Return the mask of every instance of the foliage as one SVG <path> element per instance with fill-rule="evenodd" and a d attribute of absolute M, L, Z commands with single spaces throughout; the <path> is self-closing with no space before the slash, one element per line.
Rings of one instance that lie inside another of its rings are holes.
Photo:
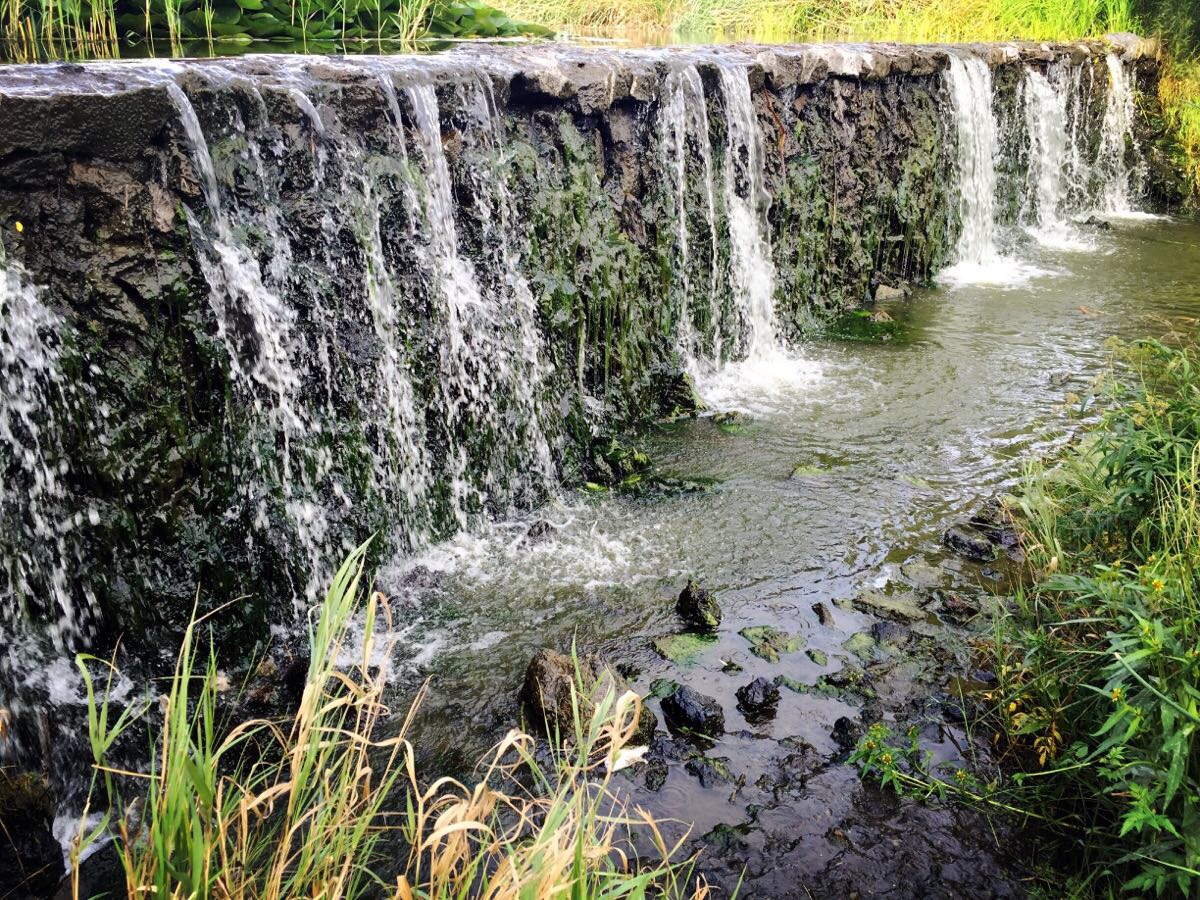
<path fill-rule="evenodd" d="M 375 593 L 363 609 L 358 601 L 367 551 L 365 543 L 344 562 L 310 624 L 311 661 L 299 707 L 290 723 L 257 719 L 233 725 L 222 713 L 222 681 L 211 649 L 201 652 L 201 618 L 188 627 L 167 692 L 159 701 L 124 707 L 114 716 L 112 667 L 92 657 L 79 657 L 88 693 L 89 732 L 95 763 L 92 797 L 105 811 L 99 825 L 78 837 L 71 854 L 77 861 L 89 845 L 107 834 L 116 844 L 131 900 L 142 896 L 256 898 L 391 896 L 401 898 L 576 896 L 581 897 L 706 897 L 703 881 L 691 882 L 691 867 L 669 862 L 678 845 L 668 846 L 653 819 L 640 810 L 629 814 L 616 794 L 614 775 L 639 760 L 644 750 L 626 746 L 636 730 L 642 704 L 636 694 L 607 695 L 585 721 L 574 694 L 575 730 L 535 758 L 533 738 L 514 730 L 484 759 L 473 786 L 444 778 L 424 785 L 416 772 L 414 748 L 407 739 L 421 696 L 400 724 L 385 729 L 385 668 L 378 662 L 391 648 L 377 644 L 376 620 L 386 617 L 386 602 Z M 151 771 L 142 775 L 122 770 L 110 760 L 118 739 L 159 710 Z M 631 829 L 636 826 L 647 833 L 663 863 L 638 866 L 633 862 Z M 108 668 L 104 688 L 92 672 L 98 664 Z M 130 782 L 141 784 L 132 802 L 125 802 Z"/>
<path fill-rule="evenodd" d="M 1104 878 L 1132 893 L 1193 895 L 1200 887 L 1200 371 L 1196 352 L 1147 341 L 1123 351 L 1129 369 L 1111 388 L 1112 405 L 1087 437 L 1053 471 L 1032 468 L 1019 503 L 1027 551 L 1042 580 L 1035 589 L 1019 597 L 1015 614 L 1000 623 L 997 646 L 1000 687 L 994 716 L 998 742 L 1015 768 L 1025 806 L 1053 809 L 1062 839 L 1085 852 L 1079 863 L 1104 873 Z"/>
<path fill-rule="evenodd" d="M 305 52 L 330 50 L 351 44 L 383 43 L 406 45 L 424 38 L 506 37 L 550 34 L 546 28 L 515 20 L 482 0 L 58 0 L 0 0 L 0 36 L 7 42 L 7 54 L 19 62 L 57 54 L 72 57 L 117 56 L 126 42 L 142 43 L 150 53 L 216 52 L 218 46 L 226 53 L 232 47 L 266 41 L 282 43 Z"/>

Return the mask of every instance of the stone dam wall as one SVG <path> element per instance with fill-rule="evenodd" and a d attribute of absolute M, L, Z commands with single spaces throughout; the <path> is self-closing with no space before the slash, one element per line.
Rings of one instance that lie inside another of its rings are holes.
<path fill-rule="evenodd" d="M 378 556 L 408 551 L 480 520 L 534 505 L 563 479 L 596 478 L 595 436 L 671 412 L 681 371 L 698 377 L 769 345 L 784 347 L 837 313 L 869 303 L 879 288 L 926 282 L 964 250 L 964 219 L 977 215 L 965 190 L 961 96 L 956 95 L 952 61 L 970 61 L 1001 139 L 993 156 L 996 228 L 1092 208 L 1114 191 L 1154 195 L 1155 48 L 1127 36 L 1110 41 L 966 46 L 840 45 L 609 50 L 556 45 L 466 48 L 426 57 L 248 57 L 231 60 L 0 67 L 0 367 L 0 464 L 6 475 L 0 494 L 0 630 L 49 621 L 60 644 L 106 646 L 120 633 L 151 645 L 179 629 L 200 589 L 203 606 L 248 596 L 221 619 L 228 638 L 249 641 L 316 598 L 342 553 L 374 533 Z M 1079 167 L 1065 159 L 1062 195 L 1048 201 L 1036 182 L 1028 81 L 1036 76 L 1054 87 Z M 1118 79 L 1139 102 L 1113 97 Z"/>

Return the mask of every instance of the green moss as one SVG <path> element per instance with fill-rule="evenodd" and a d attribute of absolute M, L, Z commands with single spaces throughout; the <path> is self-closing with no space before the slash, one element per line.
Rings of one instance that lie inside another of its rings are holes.
<path fill-rule="evenodd" d="M 768 662 L 777 663 L 782 654 L 794 652 L 802 648 L 805 642 L 801 635 L 784 632 L 770 625 L 745 627 L 738 633 L 751 643 L 751 652 Z"/>
<path fill-rule="evenodd" d="M 664 658 L 682 667 L 693 666 L 716 642 L 716 636 L 691 633 L 680 633 L 657 638 L 652 641 L 652 646 L 656 652 Z"/>

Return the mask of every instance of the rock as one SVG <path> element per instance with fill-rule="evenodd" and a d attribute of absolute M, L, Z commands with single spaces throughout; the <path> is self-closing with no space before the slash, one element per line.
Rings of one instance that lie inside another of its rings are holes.
<path fill-rule="evenodd" d="M 815 664 L 822 667 L 828 664 L 828 658 L 826 653 L 818 649 L 810 649 L 806 651 L 806 653 L 810 660 Z"/>
<path fill-rule="evenodd" d="M 687 626 L 697 631 L 704 632 L 714 632 L 721 622 L 722 612 L 716 598 L 711 592 L 689 579 L 677 600 L 677 611 Z"/>
<path fill-rule="evenodd" d="M 1061 387 L 1067 384 L 1072 379 L 1072 373 L 1068 371 L 1052 372 L 1049 377 L 1049 383 L 1055 387 Z"/>
<path fill-rule="evenodd" d="M 738 708 L 752 724 L 767 720 L 774 717 L 780 697 L 780 691 L 774 683 L 761 676 L 735 691 L 738 702 Z"/>
<path fill-rule="evenodd" d="M 834 623 L 833 615 L 824 603 L 819 602 L 812 605 L 812 611 L 816 614 L 818 623 L 824 627 L 833 627 Z"/>
<path fill-rule="evenodd" d="M 675 418 L 686 415 L 694 417 L 697 413 L 707 409 L 694 384 L 691 377 L 687 372 L 681 372 L 669 381 L 662 390 L 662 415 L 667 418 Z"/>
<path fill-rule="evenodd" d="M 724 733 L 725 727 L 724 715 L 721 705 L 713 698 L 702 694 L 686 686 L 680 686 L 670 695 L 662 700 L 661 707 L 668 726 L 679 732 L 717 738 Z"/>
<path fill-rule="evenodd" d="M 52 831 L 56 805 L 55 799 L 45 778 L 32 773 L 18 773 L 0 768 L 0 832 L 0 872 L 5 873 L 4 882 L 5 896 L 22 897 L 48 897 L 52 895 L 64 873 L 62 849 Z"/>
<path fill-rule="evenodd" d="M 1001 501 L 995 500 L 987 504 L 969 520 L 969 524 L 983 534 L 987 539 L 1010 555 L 1020 555 L 1020 538 L 1010 514 Z"/>
<path fill-rule="evenodd" d="M 829 470 L 818 465 L 801 463 L 794 466 L 789 476 L 790 480 L 803 481 L 819 478 L 822 476 L 829 474 Z"/>
<path fill-rule="evenodd" d="M 552 523 L 544 519 L 539 519 L 530 525 L 525 535 L 524 540 L 525 544 L 534 544 L 541 543 L 551 538 L 556 530 Z"/>
<path fill-rule="evenodd" d="M 913 587 L 921 589 L 930 589 L 938 587 L 945 581 L 946 575 L 939 566 L 934 565 L 923 559 L 912 559 L 900 567 L 900 574 Z"/>
<path fill-rule="evenodd" d="M 726 758 L 711 758 L 701 755 L 694 756 L 685 763 L 685 771 L 697 778 L 702 788 L 711 788 L 723 783 L 732 784 L 735 780 L 729 768 L 730 759 Z"/>
<path fill-rule="evenodd" d="M 864 662 L 869 662 L 873 659 L 876 645 L 873 636 L 864 632 L 859 632 L 852 635 L 842 643 L 842 647 L 859 658 Z"/>
<path fill-rule="evenodd" d="M 536 653 L 528 665 L 520 696 L 532 725 L 544 729 L 552 736 L 556 733 L 568 740 L 575 734 L 575 704 L 585 725 L 590 719 L 598 702 L 610 691 L 619 696 L 629 689 L 622 677 L 595 654 L 578 657 L 578 674 L 572 657 L 544 647 Z M 643 704 L 637 730 L 631 741 L 632 745 L 647 745 L 653 736 L 656 720 L 649 708 Z"/>
<path fill-rule="evenodd" d="M 736 434 L 743 432 L 747 426 L 753 422 L 753 418 L 744 412 L 736 411 L 728 411 L 715 414 L 712 418 L 713 423 L 724 432 Z"/>
<path fill-rule="evenodd" d="M 995 547 L 987 537 L 975 529 L 967 525 L 954 525 L 943 534 L 943 544 L 956 553 L 972 561 L 989 562 L 995 559 L 997 554 Z"/>
<path fill-rule="evenodd" d="M 651 645 L 656 652 L 665 659 L 683 667 L 694 665 L 709 647 L 716 642 L 716 638 L 710 634 L 683 633 L 663 636 L 652 640 Z"/>
<path fill-rule="evenodd" d="M 871 633 L 877 644 L 889 646 L 896 649 L 902 648 L 907 642 L 909 634 L 908 630 L 894 621 L 883 621 L 875 623 L 872 627 Z"/>
<path fill-rule="evenodd" d="M 920 621 L 928 618 L 928 614 L 922 606 L 917 595 L 907 592 L 888 594 L 879 591 L 870 590 L 864 591 L 854 598 L 853 605 L 858 610 L 889 618 L 913 622 Z"/>
<path fill-rule="evenodd" d="M 741 630 L 739 634 L 751 643 L 751 652 L 768 662 L 775 663 L 779 662 L 781 654 L 794 652 L 802 648 L 805 642 L 802 636 L 780 631 L 772 626 L 751 626 Z"/>
<path fill-rule="evenodd" d="M 744 671 L 744 666 L 736 659 L 731 658 L 724 661 L 722 667 L 722 672 L 726 674 L 737 674 Z"/>
<path fill-rule="evenodd" d="M 882 283 L 876 287 L 873 300 L 877 303 L 883 303 L 909 299 L 911 295 L 911 290 L 906 287 L 897 288 Z"/>
<path fill-rule="evenodd" d="M 836 720 L 832 729 L 831 736 L 840 749 L 845 752 L 850 752 L 856 747 L 864 732 L 862 725 L 844 716 Z"/>
<path fill-rule="evenodd" d="M 1109 221 L 1102 219 L 1095 215 L 1091 215 L 1078 224 L 1098 230 L 1108 231 L 1112 229 L 1112 225 Z"/>
<path fill-rule="evenodd" d="M 671 694 L 679 687 L 678 683 L 670 679 L 664 678 L 655 679 L 651 684 L 648 696 L 657 699 L 661 699 Z"/>

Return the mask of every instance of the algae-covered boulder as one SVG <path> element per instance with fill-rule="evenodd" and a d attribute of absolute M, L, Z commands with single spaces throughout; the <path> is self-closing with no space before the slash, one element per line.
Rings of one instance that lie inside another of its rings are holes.
<path fill-rule="evenodd" d="M 580 721 L 586 725 L 598 705 L 610 691 L 615 698 L 630 689 L 616 670 L 595 654 L 573 657 L 544 647 L 536 653 L 528 665 L 520 695 L 531 725 L 567 738 L 575 734 L 576 710 Z M 656 725 L 653 713 L 643 705 L 632 744 L 648 744 Z"/>
<path fill-rule="evenodd" d="M 690 578 L 679 596 L 677 603 L 677 610 L 680 616 L 688 627 L 700 632 L 714 632 L 721 622 L 722 612 L 716 597 L 711 592 L 694 581 Z"/>

